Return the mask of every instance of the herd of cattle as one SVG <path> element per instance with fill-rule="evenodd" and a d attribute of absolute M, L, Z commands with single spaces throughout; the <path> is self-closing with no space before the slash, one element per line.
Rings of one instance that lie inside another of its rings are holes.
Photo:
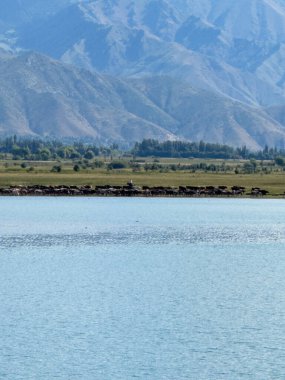
<path fill-rule="evenodd" d="M 0 188 L 0 195 L 19 196 L 143 196 L 147 197 L 158 196 L 181 197 L 218 196 L 240 196 L 244 195 L 253 196 L 265 196 L 270 192 L 259 188 L 252 188 L 247 194 L 245 188 L 241 186 L 234 186 L 230 188 L 226 186 L 203 186 L 199 187 L 193 186 L 179 186 L 178 188 L 161 186 L 151 187 L 147 186 L 139 187 L 130 182 L 125 186 L 113 186 L 109 185 L 93 187 L 89 185 L 81 186 L 65 186 L 67 185 L 51 186 L 36 185 L 30 186 L 11 186 L 4 188 Z"/>

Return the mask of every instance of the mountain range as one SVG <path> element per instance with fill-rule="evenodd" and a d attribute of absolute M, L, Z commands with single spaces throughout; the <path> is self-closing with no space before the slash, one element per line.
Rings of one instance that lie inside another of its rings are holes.
<path fill-rule="evenodd" d="M 150 0 L 48 0 L 0 0 L 0 134 L 14 133 L 43 136 L 70 137 L 89 137 L 104 141 L 130 142 L 143 138 L 203 140 L 236 145 L 246 145 L 254 150 L 266 145 L 285 147 L 285 0 Z"/>

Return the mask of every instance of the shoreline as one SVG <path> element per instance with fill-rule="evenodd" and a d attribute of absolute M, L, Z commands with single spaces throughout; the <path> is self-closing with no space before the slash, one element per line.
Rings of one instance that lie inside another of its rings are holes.
<path fill-rule="evenodd" d="M 0 188 L 0 196 L 15 196 L 22 197 L 26 196 L 69 197 L 130 197 L 153 198 L 159 197 L 170 198 L 235 198 L 258 199 L 281 199 L 285 198 L 285 193 L 271 195 L 267 190 L 255 187 L 247 190 L 241 186 L 233 186 L 229 188 L 226 186 L 186 186 L 172 187 L 158 186 L 154 187 L 146 186 L 139 187 L 129 183 L 125 186 L 115 186 L 109 185 L 93 187 L 89 185 L 77 186 L 68 186 L 64 185 L 52 186 L 35 185 L 29 186 L 9 186 Z"/>

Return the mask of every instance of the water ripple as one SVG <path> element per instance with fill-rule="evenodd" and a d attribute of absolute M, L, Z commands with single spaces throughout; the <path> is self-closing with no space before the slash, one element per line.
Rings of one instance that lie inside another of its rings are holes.
<path fill-rule="evenodd" d="M 0 238 L 0 248 L 37 247 L 66 246 L 87 246 L 117 244 L 128 245 L 133 243 L 142 244 L 155 244 L 159 245 L 164 244 L 232 244 L 240 242 L 247 243 L 256 243 L 285 242 L 285 230 L 284 226 L 279 225 L 277 226 L 267 226 L 263 228 L 259 227 L 247 226 L 237 229 L 234 227 L 212 227 L 208 226 L 204 227 L 182 228 L 154 228 L 150 227 L 142 228 L 126 228 L 123 230 L 65 234 L 67 233 L 49 234 L 21 234 L 10 236 L 4 236 Z"/>

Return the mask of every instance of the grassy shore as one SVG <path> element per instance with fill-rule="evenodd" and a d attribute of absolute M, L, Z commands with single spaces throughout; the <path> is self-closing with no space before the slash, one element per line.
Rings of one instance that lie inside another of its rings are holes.
<path fill-rule="evenodd" d="M 154 171 L 141 171 L 135 172 L 128 168 L 120 170 L 109 170 L 98 168 L 81 170 L 78 172 L 73 171 L 73 162 L 61 162 L 62 169 L 60 173 L 51 172 L 51 168 L 57 163 L 53 162 L 36 162 L 30 163 L 28 168 L 21 168 L 20 163 L 11 161 L 9 163 L 2 161 L 0 164 L 0 187 L 20 185 L 95 185 L 125 185 L 131 178 L 136 185 L 143 186 L 172 186 L 176 187 L 181 186 L 218 186 L 222 185 L 230 187 L 235 185 L 244 186 L 248 192 L 253 187 L 259 187 L 269 191 L 270 196 L 283 196 L 285 191 L 285 171 L 277 171 L 267 174 L 262 173 L 248 174 L 236 174 L 232 171 L 223 173 L 199 172 L 181 171 L 183 170 L 166 172 Z M 33 170 L 30 169 L 32 164 Z"/>

